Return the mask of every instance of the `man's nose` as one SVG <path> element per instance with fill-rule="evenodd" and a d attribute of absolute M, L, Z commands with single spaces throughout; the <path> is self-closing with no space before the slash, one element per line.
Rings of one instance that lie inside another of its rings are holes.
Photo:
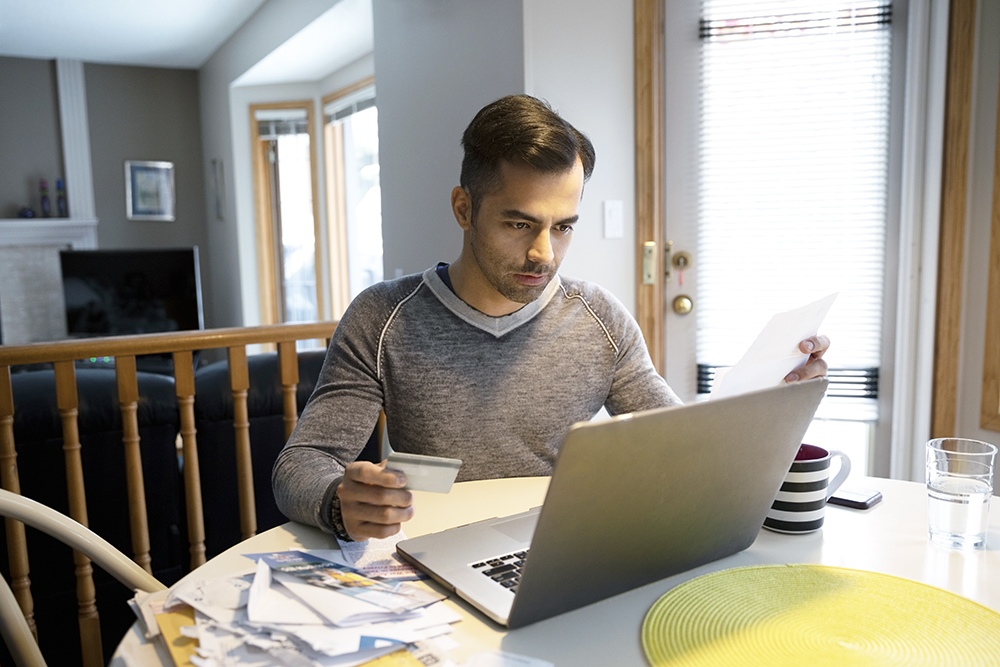
<path fill-rule="evenodd" d="M 550 234 L 548 230 L 544 229 L 535 237 L 529 250 L 528 255 L 528 260 L 533 263 L 543 265 L 550 263 L 555 258 L 552 250 Z"/>

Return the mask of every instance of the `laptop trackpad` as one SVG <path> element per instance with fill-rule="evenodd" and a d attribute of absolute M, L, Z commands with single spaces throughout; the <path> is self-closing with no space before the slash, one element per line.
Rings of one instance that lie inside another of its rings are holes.
<path fill-rule="evenodd" d="M 528 543 L 531 541 L 538 519 L 539 513 L 535 512 L 529 515 L 517 517 L 502 521 L 492 525 L 492 528 L 519 542 Z"/>

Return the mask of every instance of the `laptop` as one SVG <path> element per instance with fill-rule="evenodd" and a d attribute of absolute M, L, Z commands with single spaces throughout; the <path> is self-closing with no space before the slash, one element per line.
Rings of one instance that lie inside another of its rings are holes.
<path fill-rule="evenodd" d="M 397 553 L 501 625 L 514 629 L 575 609 L 739 552 L 753 544 L 829 382 L 822 378 L 707 402 L 622 415 L 605 421 L 574 424 L 564 438 L 543 506 L 512 516 L 492 519 L 398 542 Z"/>

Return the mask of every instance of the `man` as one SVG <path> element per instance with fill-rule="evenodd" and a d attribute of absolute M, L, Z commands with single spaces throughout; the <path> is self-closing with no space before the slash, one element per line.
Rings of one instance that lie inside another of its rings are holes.
<path fill-rule="evenodd" d="M 346 540 L 393 535 L 415 510 L 403 476 L 374 463 L 354 461 L 384 408 L 390 442 L 395 450 L 463 459 L 459 480 L 551 474 L 563 433 L 575 422 L 590 419 L 603 405 L 613 415 L 680 403 L 653 366 L 635 320 L 611 294 L 595 285 L 556 274 L 569 246 L 584 185 L 594 168 L 595 152 L 589 140 L 538 99 L 511 95 L 482 108 L 462 136 L 464 156 L 459 187 L 452 189 L 452 210 L 464 236 L 461 254 L 455 262 L 374 286 L 355 298 L 334 334 L 314 393 L 272 471 L 276 503 L 289 518 L 325 529 Z M 823 355 L 830 342 L 821 336 L 802 342 L 811 359 L 785 379 L 796 380 L 826 374 Z"/>

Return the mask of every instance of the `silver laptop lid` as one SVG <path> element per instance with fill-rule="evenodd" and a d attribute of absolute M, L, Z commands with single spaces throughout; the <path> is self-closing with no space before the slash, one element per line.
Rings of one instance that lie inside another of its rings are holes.
<path fill-rule="evenodd" d="M 826 380 L 814 380 L 730 398 L 615 417 L 605 422 L 576 424 L 566 435 L 537 525 L 518 532 L 509 530 L 513 523 L 534 519 L 535 511 L 499 519 L 491 519 L 399 542 L 397 552 L 493 619 L 514 629 L 678 573 L 744 549 L 754 541 L 828 384 Z M 524 548 L 532 527 L 534 532 L 516 596 L 469 564 Z"/>
<path fill-rule="evenodd" d="M 829 383 L 823 378 L 719 400 L 616 417 L 605 422 L 577 424 L 566 434 L 507 623 L 514 629 L 690 569 L 743 550 L 752 544 Z"/>

